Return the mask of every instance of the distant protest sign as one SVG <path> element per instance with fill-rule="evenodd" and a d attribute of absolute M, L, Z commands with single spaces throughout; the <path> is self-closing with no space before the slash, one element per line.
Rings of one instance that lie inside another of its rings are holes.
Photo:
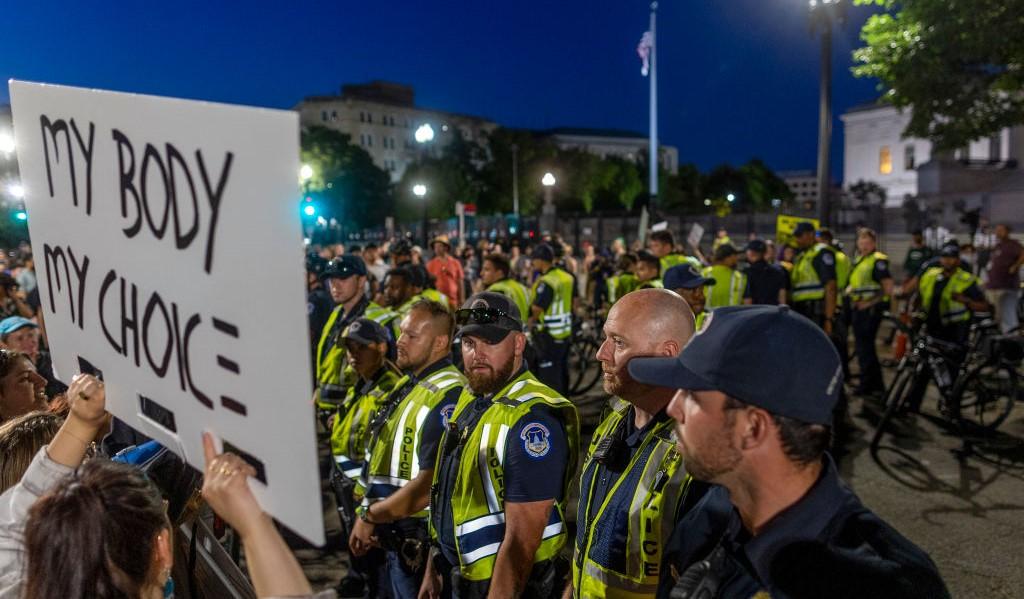
<path fill-rule="evenodd" d="M 197 468 L 203 468 L 202 432 L 207 431 L 255 465 L 260 478 L 251 485 L 263 508 L 301 535 L 319 545 L 324 539 L 311 391 L 302 240 L 297 204 L 298 126 L 296 113 L 12 81 L 10 86 L 16 143 L 44 319 L 57 374 L 66 383 L 77 372 L 100 371 L 106 384 L 109 410 L 133 427 L 169 447 Z"/>
<path fill-rule="evenodd" d="M 784 245 L 793 245 L 793 233 L 797 224 L 801 222 L 810 222 L 816 229 L 820 228 L 818 219 L 786 215 L 777 215 L 776 242 L 780 247 Z"/>

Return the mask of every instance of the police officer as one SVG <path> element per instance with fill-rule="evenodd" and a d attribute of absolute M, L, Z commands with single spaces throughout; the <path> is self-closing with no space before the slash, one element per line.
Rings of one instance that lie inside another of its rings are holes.
<path fill-rule="evenodd" d="M 385 279 L 384 296 L 388 307 L 399 315 L 399 318 L 403 318 L 407 315 L 411 308 L 422 297 L 417 297 L 417 276 L 410 265 L 405 265 L 389 270 Z"/>
<path fill-rule="evenodd" d="M 480 273 L 480 277 L 487 290 L 505 295 L 511 299 L 519 310 L 521 321 L 525 322 L 529 317 L 530 291 L 521 283 L 511 277 L 511 265 L 508 257 L 499 253 L 491 253 L 484 257 Z"/>
<path fill-rule="evenodd" d="M 884 391 L 884 383 L 875 345 L 883 314 L 887 310 L 893 289 L 893 278 L 889 270 L 889 261 L 886 255 L 877 251 L 877 241 L 875 231 L 863 227 L 858 233 L 857 244 L 859 255 L 852 269 L 846 294 L 851 304 L 851 323 L 854 334 L 856 352 L 860 369 L 860 381 L 855 393 L 861 395 L 868 395 Z"/>
<path fill-rule="evenodd" d="M 516 306 L 504 295 L 484 291 L 471 297 L 456 314 L 469 389 L 464 390 L 443 438 L 432 494 L 431 525 L 436 548 L 419 596 L 439 597 L 444 585 L 457 597 L 549 597 L 561 587 L 556 559 L 567 540 L 565 521 L 567 491 L 579 449 L 578 421 L 575 406 L 528 371 L 523 359 L 526 340 Z"/>
<path fill-rule="evenodd" d="M 849 380 L 849 347 L 848 349 L 850 303 L 849 298 L 846 294 L 852 269 L 851 259 L 844 253 L 842 245 L 834 236 L 830 229 L 823 228 L 817 234 L 818 240 L 832 249 L 835 257 L 835 263 L 837 290 L 837 299 L 839 306 L 834 321 L 833 331 L 830 335 L 836 345 L 844 371 L 844 378 Z"/>
<path fill-rule="evenodd" d="M 307 312 L 310 331 L 312 372 L 314 383 L 316 382 L 317 345 L 325 324 L 334 308 L 334 303 L 331 296 L 320 277 L 329 262 L 313 252 L 307 254 L 306 261 L 307 283 Z"/>
<path fill-rule="evenodd" d="M 705 292 L 707 297 L 706 308 L 710 311 L 723 306 L 733 306 L 742 304 L 746 295 L 747 277 L 736 268 L 739 257 L 739 251 L 730 243 L 722 243 L 714 252 L 713 264 L 703 270 L 703 277 L 714 279 L 716 283 L 713 287 Z"/>
<path fill-rule="evenodd" d="M 335 463 L 330 480 L 346 537 L 351 534 L 356 522 L 356 504 L 361 501 L 364 490 L 356 484 L 364 463 L 370 420 L 382 405 L 387 395 L 395 386 L 401 374 L 389 358 L 393 352 L 394 342 L 389 330 L 377 322 L 364 317 L 358 319 L 346 328 L 343 337 L 348 362 L 359 376 L 358 382 L 350 388 L 334 416 L 331 434 L 331 450 Z M 377 596 L 379 592 L 376 574 L 385 557 L 377 550 L 368 555 L 352 556 L 349 572 L 342 580 L 337 589 L 340 597 L 364 597 L 368 585 L 370 596 Z"/>
<path fill-rule="evenodd" d="M 747 291 L 745 303 L 771 305 L 785 304 L 787 300 L 787 291 L 789 284 L 789 274 L 780 266 L 766 262 L 766 256 L 768 249 L 765 240 L 755 239 L 749 242 L 746 248 L 746 257 L 749 265 L 745 273 L 747 277 Z"/>
<path fill-rule="evenodd" d="M 826 244 L 816 242 L 814 226 L 810 222 L 802 221 L 796 225 L 793 235 L 799 253 L 795 260 L 791 275 L 791 306 L 799 313 L 821 327 L 827 335 L 832 336 L 834 320 L 838 313 L 838 285 L 836 271 L 836 259 L 834 250 Z"/>
<path fill-rule="evenodd" d="M 617 258 L 615 269 L 615 273 L 607 279 L 607 304 L 609 307 L 613 305 L 623 296 L 636 289 L 638 282 L 635 273 L 637 259 L 635 254 L 625 253 Z"/>
<path fill-rule="evenodd" d="M 690 264 L 699 269 L 703 266 L 698 259 L 692 256 L 688 256 L 683 253 L 676 252 L 675 240 L 672 232 L 667 230 L 652 231 L 648 237 L 648 248 L 650 252 L 660 259 L 660 270 L 663 275 L 670 268 L 677 265 L 686 263 Z"/>
<path fill-rule="evenodd" d="M 682 264 L 671 268 L 665 273 L 664 282 L 665 288 L 674 292 L 685 300 L 695 319 L 696 327 L 699 331 L 709 314 L 705 309 L 705 288 L 714 286 L 718 283 L 713 279 L 704 277 L 697 268 L 689 264 Z"/>
<path fill-rule="evenodd" d="M 628 373 L 627 366 L 631 359 L 646 356 L 676 356 L 694 334 L 694 322 L 687 304 L 671 291 L 650 289 L 630 293 L 613 307 L 604 326 L 605 339 L 596 354 L 604 372 L 603 387 L 613 398 L 613 410 L 597 427 L 581 472 L 573 576 L 564 596 L 595 598 L 607 597 L 628 599 L 653 596 L 658 582 L 663 548 L 686 505 L 693 505 L 706 489 L 702 483 L 692 484 L 675 446 L 674 421 L 665 413 L 675 389 L 639 384 Z M 686 263 L 668 269 L 694 270 L 693 266 Z"/>
<path fill-rule="evenodd" d="M 663 284 L 661 280 L 661 260 L 652 253 L 645 250 L 642 250 L 637 253 L 637 264 L 635 270 L 637 281 L 637 289 L 644 289 L 663 288 Z"/>
<path fill-rule="evenodd" d="M 388 574 L 395 597 L 416 596 L 426 563 L 429 537 L 426 520 L 438 444 L 466 380 L 451 363 L 450 352 L 454 323 L 446 307 L 428 300 L 420 300 L 410 309 L 401 326 L 402 333 L 397 342 L 397 364 L 406 374 L 396 385 L 370 423 L 366 459 L 359 482 L 365 494 L 349 543 L 353 555 L 362 555 L 378 543 L 387 550 Z"/>
<path fill-rule="evenodd" d="M 981 289 L 977 278 L 961 266 L 958 246 L 947 244 L 942 249 L 938 258 L 939 265 L 930 267 L 920 276 L 919 293 L 921 308 L 926 315 L 925 323 L 929 335 L 955 343 L 966 343 L 972 312 L 988 311 L 989 306 Z"/>
<path fill-rule="evenodd" d="M 332 413 L 344 398 L 348 387 L 355 383 L 356 375 L 353 370 L 344 368 L 345 347 L 341 341 L 342 334 L 348 326 L 363 314 L 369 302 L 364 294 L 366 279 L 365 265 L 360 256 L 345 254 L 331 261 L 321 275 L 321 279 L 328 285 L 331 296 L 336 305 L 321 333 L 316 356 L 317 388 L 314 395 L 314 400 L 321 411 Z"/>
<path fill-rule="evenodd" d="M 678 357 L 633 359 L 628 367 L 632 377 L 642 383 L 678 388 L 667 411 L 675 419 L 679 448 L 691 477 L 716 484 L 680 521 L 668 554 L 671 576 L 665 576 L 658 593 L 663 597 L 778 597 L 803 598 L 836 596 L 837 591 L 867 597 L 949 597 L 948 591 L 929 557 L 865 507 L 839 477 L 836 465 L 827 452 L 832 412 L 843 379 L 838 355 L 829 339 L 810 322 L 785 306 L 747 306 L 716 309 L 706 329 L 691 340 Z M 764 351 L 764 338 L 780 347 L 792 348 L 792 352 Z"/>
<path fill-rule="evenodd" d="M 555 253 L 548 244 L 540 244 L 534 248 L 531 256 L 534 270 L 541 274 L 534 283 L 531 295 L 531 313 L 529 321 L 531 332 L 531 342 L 537 355 L 536 374 L 541 381 L 563 394 L 568 392 L 569 383 L 568 360 L 569 343 L 572 333 L 572 314 L 575 282 L 572 276 L 559 267 L 554 265 Z"/>

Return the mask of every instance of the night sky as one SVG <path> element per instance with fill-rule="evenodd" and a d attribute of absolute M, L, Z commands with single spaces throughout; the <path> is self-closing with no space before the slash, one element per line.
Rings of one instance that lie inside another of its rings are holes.
<path fill-rule="evenodd" d="M 535 128 L 574 126 L 621 128 L 647 133 L 647 80 L 640 76 L 636 46 L 649 21 L 647 1 L 471 2 L 268 2 L 74 2 L 70 0 L 14 1 L 0 7 L 0 77 L 289 109 L 307 95 L 337 93 L 341 83 L 385 79 L 414 85 L 420 106 L 485 116 L 505 125 Z M 680 162 L 690 161 L 705 169 L 724 162 L 741 163 L 756 155 L 778 170 L 815 168 L 816 154 L 819 44 L 809 33 L 806 0 L 663 0 L 658 14 L 661 141 L 679 147 Z M 855 8 L 834 41 L 835 113 L 878 96 L 874 82 L 852 78 L 850 54 L 867 11 Z M 833 175 L 841 178 L 842 128 L 837 117 L 834 128 Z M 8 102 L 7 88 L 2 86 L 0 103 Z"/>

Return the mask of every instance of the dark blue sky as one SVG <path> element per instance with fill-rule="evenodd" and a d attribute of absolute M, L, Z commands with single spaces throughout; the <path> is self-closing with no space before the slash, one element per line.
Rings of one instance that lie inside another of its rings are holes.
<path fill-rule="evenodd" d="M 507 125 L 537 128 L 561 126 L 615 127 L 647 132 L 647 80 L 641 77 L 635 49 L 648 20 L 648 2 L 585 0 L 493 2 L 356 2 L 348 1 L 124 2 L 12 1 L 3 7 L 0 34 L 0 76 L 47 82 L 282 108 L 291 107 L 305 95 L 335 93 L 341 83 L 383 78 L 414 85 L 420 105 L 485 116 Z M 659 64 L 661 141 L 679 147 L 680 160 L 696 162 L 702 168 L 761 156 L 775 169 L 813 169 L 816 159 L 819 42 L 808 34 L 807 0 L 662 0 L 659 15 Z M 873 81 L 855 80 L 849 73 L 851 50 L 857 46 L 857 33 L 867 13 L 858 8 L 834 39 L 835 114 L 878 95 Z M 833 174 L 841 176 L 842 125 L 835 119 Z M 3 85 L 0 102 L 7 102 L 7 88 Z"/>

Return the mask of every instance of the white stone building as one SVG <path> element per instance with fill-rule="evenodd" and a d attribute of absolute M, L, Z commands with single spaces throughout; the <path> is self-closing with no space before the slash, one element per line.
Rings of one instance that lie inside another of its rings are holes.
<path fill-rule="evenodd" d="M 649 151 L 649 138 L 643 134 L 630 131 L 610 129 L 582 128 L 555 128 L 540 133 L 548 137 L 561 149 L 579 149 L 603 158 L 613 156 L 625 159 L 635 163 L 642 158 L 645 160 Z M 659 161 L 662 169 L 672 174 L 678 174 L 678 149 L 672 146 L 660 145 L 659 150 Z"/>

